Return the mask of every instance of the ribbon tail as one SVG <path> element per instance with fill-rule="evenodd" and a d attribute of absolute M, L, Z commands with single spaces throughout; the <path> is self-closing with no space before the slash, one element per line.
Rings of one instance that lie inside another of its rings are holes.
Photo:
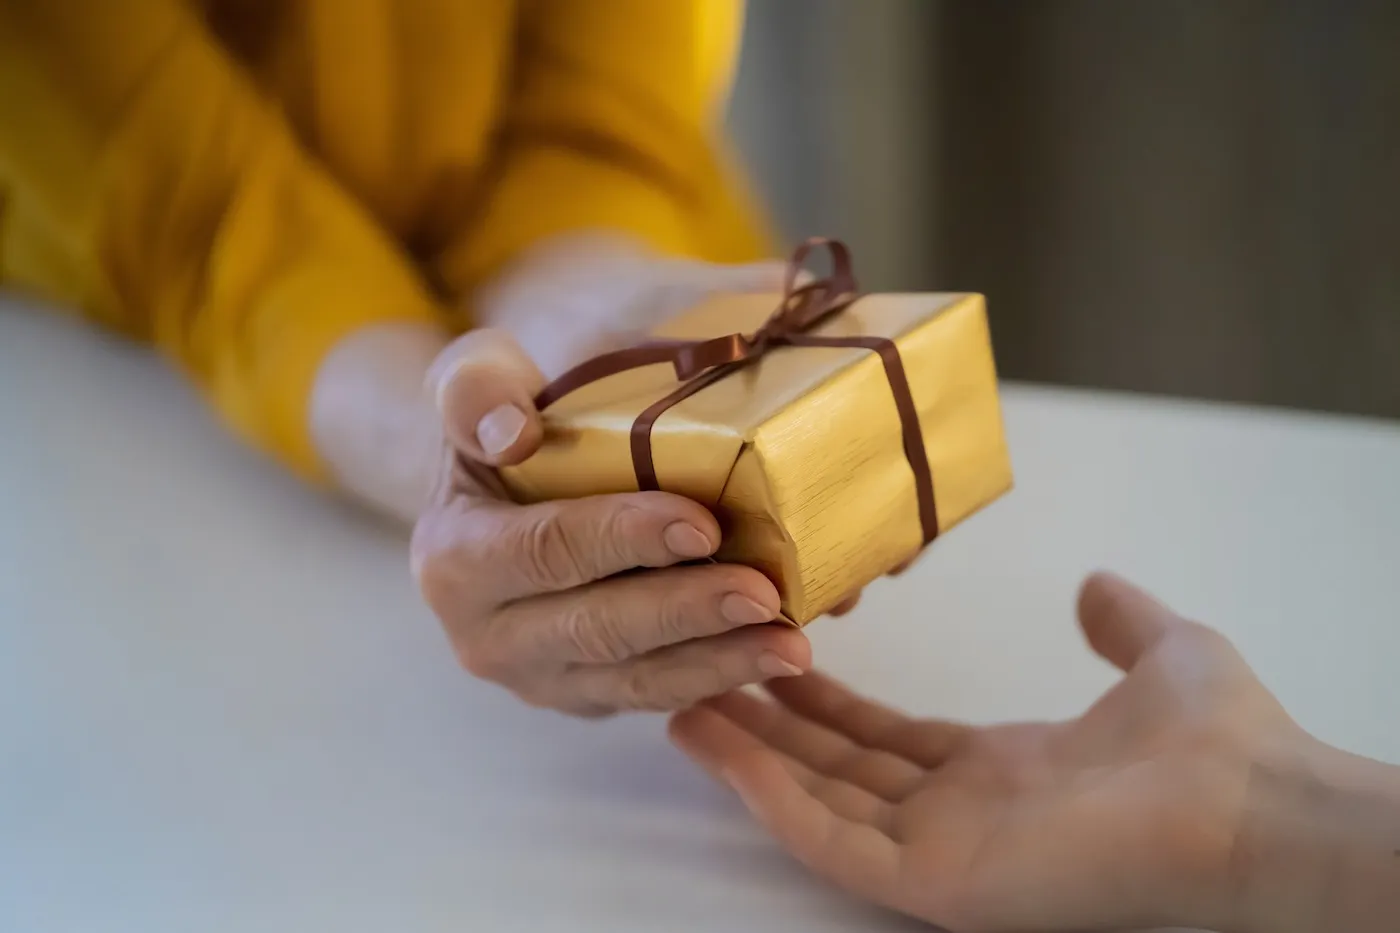
<path fill-rule="evenodd" d="M 871 336 L 832 337 L 792 333 L 782 341 L 794 346 L 817 347 L 847 347 L 871 350 L 879 355 L 894 398 L 901 425 L 904 453 L 914 475 L 919 515 L 925 546 L 933 541 L 940 532 L 931 467 L 928 461 L 921 424 L 901 356 L 894 341 L 886 338 Z"/>
<path fill-rule="evenodd" d="M 534 404 L 541 412 L 571 393 L 589 384 L 630 370 L 663 363 L 673 363 L 678 353 L 694 345 L 698 341 L 678 340 L 657 340 L 602 354 L 577 365 L 546 385 L 535 397 Z"/>
<path fill-rule="evenodd" d="M 630 430 L 629 441 L 638 488 L 642 491 L 657 491 L 661 488 L 652 453 L 651 434 L 656 421 L 671 407 L 728 375 L 737 368 L 738 363 L 709 370 L 698 377 L 683 383 L 668 395 L 654 403 L 638 415 Z"/>

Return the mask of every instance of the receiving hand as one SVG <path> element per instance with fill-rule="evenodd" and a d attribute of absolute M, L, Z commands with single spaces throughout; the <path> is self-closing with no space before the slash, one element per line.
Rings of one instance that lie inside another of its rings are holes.
<path fill-rule="evenodd" d="M 912 719 L 867 701 L 818 674 L 771 683 L 769 701 L 736 691 L 674 717 L 672 739 L 706 769 L 733 787 L 760 822 L 809 868 L 862 896 L 961 933 L 1189 925 L 1230 928 L 1239 921 L 1239 880 L 1248 859 L 1240 842 L 1254 770 L 1263 761 L 1286 761 L 1313 742 L 1287 715 L 1223 636 L 1177 615 L 1117 578 L 1097 575 L 1082 589 L 1080 623 L 1092 649 L 1127 674 L 1077 720 L 975 728 L 944 721 Z"/>

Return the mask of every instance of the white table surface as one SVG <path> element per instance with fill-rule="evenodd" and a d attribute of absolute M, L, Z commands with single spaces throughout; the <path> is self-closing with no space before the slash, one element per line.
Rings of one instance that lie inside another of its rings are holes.
<path fill-rule="evenodd" d="M 527 709 L 459 672 L 407 575 L 404 537 L 306 490 L 226 437 L 175 377 L 143 352 L 11 305 L 0 305 L 0 928 L 11 933 L 231 931 L 786 930 L 912 929 L 911 924 L 852 901 L 809 878 L 755 831 L 735 803 L 666 745 L 658 717 L 582 723 Z M 1400 427 L 1391 424 L 1008 386 L 1004 399 L 1019 488 L 943 540 L 913 573 L 875 586 L 856 615 L 810 628 L 820 664 L 884 699 L 919 710 L 980 721 L 1071 714 L 1091 700 L 1113 676 L 1080 645 L 1070 616 L 1076 584 L 1088 569 L 1109 565 L 1153 587 L 1180 608 L 1226 630 L 1307 728 L 1358 752 L 1400 761 Z"/>

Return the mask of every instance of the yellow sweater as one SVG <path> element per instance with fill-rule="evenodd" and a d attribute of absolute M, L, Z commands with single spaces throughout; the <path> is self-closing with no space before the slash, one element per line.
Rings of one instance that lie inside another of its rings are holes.
<path fill-rule="evenodd" d="M 153 342 L 184 368 L 236 430 L 310 477 L 321 473 L 307 427 L 307 399 L 316 368 L 331 345 L 356 327 L 395 320 L 463 321 L 449 312 L 515 253 L 546 235 L 603 226 L 639 235 L 658 249 L 726 261 L 754 258 L 763 242 L 714 140 L 742 28 L 739 0 L 0 0 L 0 282 L 73 308 L 128 335 Z"/>

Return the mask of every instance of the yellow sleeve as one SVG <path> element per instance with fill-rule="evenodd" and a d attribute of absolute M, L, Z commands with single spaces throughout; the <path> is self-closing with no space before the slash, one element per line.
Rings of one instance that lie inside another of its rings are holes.
<path fill-rule="evenodd" d="M 514 90 L 506 105 L 495 158 L 495 174 L 480 209 L 438 259 L 436 270 L 451 290 L 467 292 L 528 246 L 557 233 L 599 228 L 634 234 L 659 251 L 726 261 L 748 260 L 764 252 L 767 234 L 728 164 L 720 130 L 737 60 L 743 9 L 742 0 L 527 0 L 521 6 Z"/>
<path fill-rule="evenodd" d="M 41 3 L 0 0 L 0 200 L 8 224 L 3 275 L 9 282 L 79 306 L 84 312 L 139 338 L 150 340 L 188 372 L 235 430 L 310 478 L 323 475 L 308 431 L 307 402 L 317 366 L 330 347 L 356 327 L 392 320 L 436 320 L 438 314 L 411 267 L 365 213 L 299 148 L 287 126 L 183 4 L 172 0 L 47 0 Z"/>

